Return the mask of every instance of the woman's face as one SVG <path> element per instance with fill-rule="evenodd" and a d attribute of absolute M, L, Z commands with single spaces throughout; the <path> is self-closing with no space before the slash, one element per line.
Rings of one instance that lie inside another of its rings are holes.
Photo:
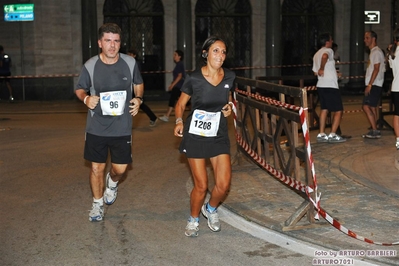
<path fill-rule="evenodd" d="M 224 61 L 226 57 L 226 45 L 221 41 L 217 41 L 211 45 L 208 51 L 207 64 L 209 64 L 213 67 L 216 68 L 220 68 L 223 64 Z"/>
<path fill-rule="evenodd" d="M 176 63 L 180 61 L 181 58 L 177 52 L 174 52 L 174 54 L 173 59 L 175 63 L 176 61 Z"/>

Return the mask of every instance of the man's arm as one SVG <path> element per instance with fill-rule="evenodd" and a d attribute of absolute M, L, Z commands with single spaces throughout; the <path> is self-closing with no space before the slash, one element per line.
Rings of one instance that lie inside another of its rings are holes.
<path fill-rule="evenodd" d="M 370 92 L 373 84 L 379 72 L 380 67 L 380 63 L 376 63 L 378 64 L 374 64 L 374 66 L 373 71 L 367 86 L 366 85 L 365 91 L 365 95 L 368 95 Z"/>
<path fill-rule="evenodd" d="M 142 83 L 140 84 L 134 84 L 133 87 L 135 96 L 138 97 L 143 98 L 144 90 L 144 84 Z"/>
<path fill-rule="evenodd" d="M 320 67 L 317 74 L 320 76 L 324 76 L 324 69 L 326 64 L 328 60 L 328 54 L 326 53 L 325 52 L 322 56 Z"/>
<path fill-rule="evenodd" d="M 86 91 L 86 90 L 82 88 L 76 90 L 75 93 L 78 99 L 82 101 L 89 109 L 94 109 L 97 105 L 99 101 L 100 98 L 97 96 L 89 96 Z"/>

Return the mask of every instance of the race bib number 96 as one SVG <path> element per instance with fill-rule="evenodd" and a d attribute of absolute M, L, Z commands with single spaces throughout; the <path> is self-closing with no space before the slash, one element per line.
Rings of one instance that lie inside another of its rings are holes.
<path fill-rule="evenodd" d="M 125 105 L 126 101 L 127 93 L 126 91 L 112 91 L 108 92 L 104 92 L 100 93 L 100 103 L 103 115 L 118 116 L 122 115 L 124 112 Z"/>
<path fill-rule="evenodd" d="M 201 110 L 196 109 L 193 114 L 189 129 L 189 133 L 206 137 L 213 137 L 217 136 L 218 129 L 219 129 L 220 118 L 221 112 L 208 112 Z"/>

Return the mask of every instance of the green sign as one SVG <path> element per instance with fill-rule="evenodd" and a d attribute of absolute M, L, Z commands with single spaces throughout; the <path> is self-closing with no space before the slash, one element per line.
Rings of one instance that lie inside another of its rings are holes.
<path fill-rule="evenodd" d="M 4 5 L 4 21 L 33 21 L 34 19 L 34 4 L 11 4 L 7 5 Z"/>

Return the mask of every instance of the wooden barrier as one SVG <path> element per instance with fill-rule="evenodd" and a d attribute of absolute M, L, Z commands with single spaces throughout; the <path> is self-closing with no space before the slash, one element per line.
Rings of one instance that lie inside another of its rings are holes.
<path fill-rule="evenodd" d="M 314 187 L 305 141 L 301 132 L 301 123 L 300 116 L 298 111 L 261 101 L 247 95 L 252 93 L 257 95 L 274 94 L 278 94 L 280 102 L 284 102 L 287 97 L 297 103 L 299 107 L 307 108 L 307 93 L 304 88 L 294 87 L 281 85 L 259 80 L 236 77 L 236 87 L 238 92 L 241 91 L 246 93 L 236 93 L 237 107 L 237 116 L 236 120 L 237 132 L 239 138 L 244 140 L 256 154 L 262 158 L 272 167 L 310 187 Z M 302 202 L 294 213 L 286 220 L 282 226 L 282 230 L 292 230 L 307 227 L 321 226 L 315 223 L 314 214 L 314 207 L 308 197 L 302 195 Z M 257 163 L 251 155 L 238 145 L 239 153 Z M 308 218 L 305 224 L 298 225 L 298 223 L 305 216 Z M 314 199 L 313 192 L 310 196 Z M 293 189 L 289 185 L 287 188 Z"/>

